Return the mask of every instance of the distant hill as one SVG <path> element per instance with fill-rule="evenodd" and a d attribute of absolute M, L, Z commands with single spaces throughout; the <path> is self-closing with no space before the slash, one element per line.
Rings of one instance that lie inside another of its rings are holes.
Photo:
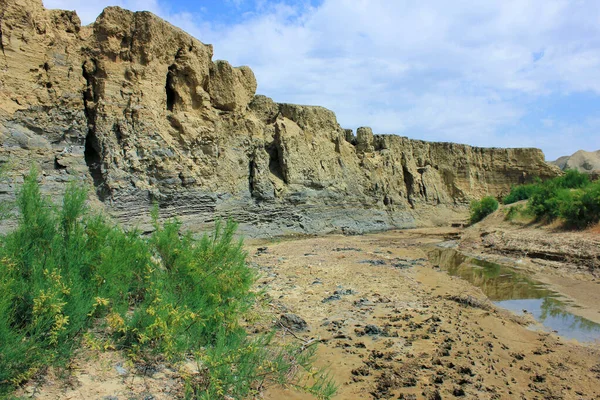
<path fill-rule="evenodd" d="M 563 156 L 554 161 L 549 162 L 557 166 L 562 170 L 571 169 L 576 169 L 582 172 L 590 172 L 600 170 L 600 150 L 591 152 L 580 150 L 569 156 Z"/>

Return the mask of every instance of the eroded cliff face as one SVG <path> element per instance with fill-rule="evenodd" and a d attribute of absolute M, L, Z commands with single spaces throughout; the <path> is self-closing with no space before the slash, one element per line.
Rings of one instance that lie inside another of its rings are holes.
<path fill-rule="evenodd" d="M 471 199 L 506 192 L 511 186 L 537 176 L 544 178 L 558 174 L 558 169 L 545 163 L 540 149 L 485 149 L 449 143 L 432 143 L 390 135 L 376 136 L 367 128 L 360 128 L 356 135 L 340 127 L 333 112 L 323 108 L 276 103 L 267 97 L 255 95 L 257 84 L 250 67 L 235 68 L 224 61 L 212 61 L 213 49 L 148 12 L 133 13 L 116 7 L 108 7 L 91 26 L 82 27 L 74 12 L 44 9 L 40 0 L 2 0 L 0 7 L 0 143 L 0 161 L 10 163 L 16 183 L 33 161 L 43 169 L 42 184 L 47 193 L 60 194 L 69 180 L 76 179 L 93 184 L 98 200 L 122 223 L 145 226 L 151 204 L 157 201 L 164 216 L 179 215 L 188 227 L 199 229 L 221 217 L 232 217 L 241 223 L 243 232 L 257 237 L 298 232 L 362 231 L 415 226 L 448 216 L 449 210 L 463 207 Z M 5 183 L 0 189 L 4 198 L 14 196 L 13 183 Z"/>

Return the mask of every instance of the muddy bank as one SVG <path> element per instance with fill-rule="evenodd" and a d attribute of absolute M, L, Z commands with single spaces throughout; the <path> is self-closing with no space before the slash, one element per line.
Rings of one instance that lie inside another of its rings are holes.
<path fill-rule="evenodd" d="M 258 253 L 254 248 L 252 259 L 265 275 L 261 285 L 288 311 L 305 319 L 310 330 L 302 334 L 305 339 L 320 338 L 324 341 L 319 350 L 319 365 L 329 366 L 340 387 L 337 399 L 394 398 L 437 398 L 458 397 L 487 399 L 500 398 L 595 398 L 599 396 L 600 352 L 595 344 L 580 344 L 549 333 L 531 330 L 528 326 L 535 321 L 529 316 L 519 317 L 494 305 L 479 289 L 434 267 L 428 260 L 423 247 L 442 241 L 452 232 L 414 231 L 393 232 L 355 237 L 331 236 L 270 244 Z M 269 399 L 307 399 L 311 396 L 272 387 L 264 396 Z"/>
<path fill-rule="evenodd" d="M 456 249 L 457 245 L 451 242 L 446 242 L 429 247 L 427 252 L 432 266 L 441 268 L 450 275 L 458 277 L 482 290 L 486 297 L 495 305 L 519 315 L 530 314 L 548 330 L 566 338 L 586 342 L 600 340 L 600 314 L 597 310 L 598 289 L 600 282 L 587 282 L 564 276 L 555 284 L 541 273 L 532 273 L 522 268 L 528 263 L 521 259 L 516 260 L 504 257 L 491 257 L 487 255 L 470 256 Z"/>
<path fill-rule="evenodd" d="M 524 258 L 542 267 L 546 267 L 550 271 L 554 269 L 560 274 L 570 273 L 576 275 L 583 279 L 588 279 L 592 277 L 600 278 L 600 225 L 583 231 L 567 230 L 557 223 L 549 224 L 536 223 L 530 218 L 518 218 L 512 221 L 507 221 L 505 217 L 508 207 L 503 205 L 496 213 L 489 216 L 479 223 L 465 230 L 462 236 L 460 248 L 472 252 L 493 253 L 514 258 Z"/>

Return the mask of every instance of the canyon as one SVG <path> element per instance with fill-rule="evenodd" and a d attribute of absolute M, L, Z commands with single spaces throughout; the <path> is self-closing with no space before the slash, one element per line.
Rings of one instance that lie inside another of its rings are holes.
<path fill-rule="evenodd" d="M 122 224 L 149 229 L 149 211 L 154 203 L 159 205 L 162 217 L 179 216 L 188 230 L 203 231 L 219 218 L 232 218 L 240 224 L 240 233 L 252 237 L 268 237 L 301 233 L 362 233 L 387 229 L 437 225 L 462 217 L 470 200 L 486 195 L 501 196 L 513 185 L 560 174 L 559 168 L 546 163 L 539 149 L 478 148 L 460 144 L 427 142 L 393 135 L 376 135 L 366 126 L 353 131 L 341 128 L 333 112 L 321 107 L 277 103 L 270 98 L 256 94 L 257 82 L 250 67 L 232 67 L 227 61 L 212 61 L 213 49 L 149 12 L 132 12 L 116 7 L 107 7 L 92 25 L 82 26 L 76 12 L 44 9 L 41 0 L 4 0 L 0 6 L 0 161 L 5 167 L 7 177 L 0 186 L 0 199 L 14 199 L 15 188 L 33 163 L 41 169 L 40 179 L 45 192 L 58 200 L 72 179 L 94 187 L 94 202 Z"/>
<path fill-rule="evenodd" d="M 598 398 L 600 373 L 598 270 L 600 255 L 597 225 L 575 233 L 539 221 L 507 218 L 511 208 L 504 206 L 478 224 L 464 227 L 470 201 L 487 196 L 501 197 L 517 184 L 558 176 L 570 160 L 562 159 L 558 166 L 547 163 L 541 150 L 530 148 L 482 148 L 461 144 L 428 142 L 395 135 L 375 135 L 371 128 L 343 129 L 333 112 L 322 107 L 279 103 L 257 92 L 257 81 L 251 68 L 213 59 L 213 48 L 150 13 L 107 7 L 94 23 L 84 27 L 75 12 L 45 9 L 41 0 L 1 0 L 0 11 L 0 204 L 14 200 L 31 166 L 39 171 L 41 190 L 58 204 L 70 183 L 90 187 L 89 204 L 125 227 L 151 232 L 151 209 L 157 204 L 161 218 L 178 217 L 186 231 L 207 232 L 219 218 L 238 221 L 247 265 L 254 270 L 262 309 L 244 316 L 245 329 L 252 335 L 273 332 L 282 343 L 301 341 L 303 351 L 318 342 L 316 366 L 326 368 L 338 387 L 337 398 L 352 399 L 377 398 Z M 20 385 L 15 395 L 38 398 L 184 398 L 190 377 L 203 378 L 207 370 L 189 357 L 172 366 L 160 357 L 145 365 L 112 346 L 97 347 L 85 340 L 66 368 L 49 368 Z M 268 399 L 314 399 L 287 386 L 259 384 L 256 395 Z M 571 337 L 561 328 L 576 320 Z M 533 305 L 540 303 L 546 307 L 542 319 Z M 14 219 L 1 222 L 1 230 L 11 229 Z M 508 301 L 522 309 L 506 307 Z M 581 153 L 570 164 L 583 160 Z"/>

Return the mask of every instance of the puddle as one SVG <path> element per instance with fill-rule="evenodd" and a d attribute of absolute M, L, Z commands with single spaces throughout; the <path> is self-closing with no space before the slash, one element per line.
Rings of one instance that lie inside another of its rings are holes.
<path fill-rule="evenodd" d="M 548 329 L 555 331 L 560 335 L 564 337 L 584 342 L 600 340 L 600 324 L 591 321 L 568 311 L 567 305 L 574 306 L 569 304 L 556 292 L 550 289 L 544 284 L 531 279 L 528 275 L 516 269 L 490 262 L 469 257 L 453 249 L 443 248 L 433 248 L 428 253 L 431 263 L 438 266 L 450 274 L 461 278 L 480 288 L 493 303 L 518 314 L 523 314 L 524 310 L 531 314 Z"/>

